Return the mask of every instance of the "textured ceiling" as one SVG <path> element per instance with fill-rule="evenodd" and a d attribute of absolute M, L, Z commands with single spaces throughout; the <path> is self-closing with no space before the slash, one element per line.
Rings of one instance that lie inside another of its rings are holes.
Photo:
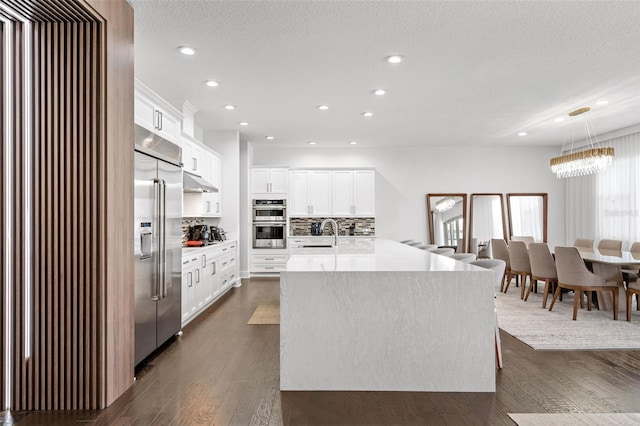
<path fill-rule="evenodd" d="M 592 106 L 589 116 L 598 134 L 640 123 L 640 2 L 516 1 L 507 2 L 401 1 L 171 1 L 129 0 L 135 10 L 135 42 L 136 76 L 179 109 L 186 99 L 199 108 L 195 124 L 204 129 L 237 129 L 245 140 L 262 144 L 301 146 L 312 140 L 320 146 L 346 146 L 354 139 L 362 146 L 445 145 L 560 145 L 575 121 L 566 114 L 582 106 Z M 177 46 L 194 46 L 199 52 L 191 58 L 178 53 Z M 402 54 L 406 60 L 397 66 L 383 61 L 390 54 Z M 219 81 L 219 87 L 209 88 L 203 84 L 208 79 Z M 380 97 L 370 92 L 380 87 L 388 92 Z M 611 102 L 605 106 L 594 105 L 601 98 Z M 238 106 L 235 111 L 224 110 L 226 103 Z M 331 107 L 326 112 L 316 109 L 320 103 Z M 363 111 L 373 111 L 374 117 L 363 118 Z M 566 117 L 564 123 L 554 123 L 553 118 Z M 248 121 L 250 126 L 238 126 L 239 121 Z M 575 137 L 585 137 L 580 127 Z M 267 134 L 276 138 L 266 142 Z M 522 130 L 529 135 L 517 137 Z"/>

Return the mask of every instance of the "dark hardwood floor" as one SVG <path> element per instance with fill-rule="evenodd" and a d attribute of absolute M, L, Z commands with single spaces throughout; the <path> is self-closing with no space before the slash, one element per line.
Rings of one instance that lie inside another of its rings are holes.
<path fill-rule="evenodd" d="M 0 414 L 3 424 L 56 425 L 87 423 L 98 425 L 147 425 L 151 424 L 196 425 L 506 425 L 514 425 L 506 413 L 621 412 L 640 412 L 640 351 L 535 351 L 503 332 L 503 352 L 505 368 L 497 373 L 497 393 L 333 392 L 279 392 L 279 327 L 275 325 L 245 325 L 258 303 L 278 303 L 279 287 L 277 279 L 251 279 L 232 291 L 184 329 L 184 334 L 149 362 L 137 375 L 138 381 L 109 408 L 103 411 L 63 412 L 13 412 Z"/>

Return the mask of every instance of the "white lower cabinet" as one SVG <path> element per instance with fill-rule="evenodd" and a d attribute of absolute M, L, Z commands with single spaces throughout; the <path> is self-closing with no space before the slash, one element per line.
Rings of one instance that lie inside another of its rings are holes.
<path fill-rule="evenodd" d="M 286 265 L 288 258 L 287 249 L 281 250 L 278 249 L 278 251 L 273 253 L 268 253 L 252 254 L 251 259 L 251 273 L 277 273 L 286 270 Z"/>
<path fill-rule="evenodd" d="M 188 249 L 187 253 L 183 255 L 182 264 L 182 326 L 185 325 L 208 307 L 238 281 L 237 242 L 231 241 L 210 247 L 195 249 Z"/>

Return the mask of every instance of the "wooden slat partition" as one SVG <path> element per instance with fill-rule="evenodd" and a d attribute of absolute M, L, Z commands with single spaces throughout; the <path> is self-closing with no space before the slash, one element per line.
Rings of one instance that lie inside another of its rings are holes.
<path fill-rule="evenodd" d="M 125 0 L 49 0 L 45 1 L 3 0 L 4 4 L 13 7 L 14 27 L 14 95 L 10 100 L 14 114 L 12 122 L 15 132 L 11 141 L 13 194 L 10 206 L 6 206 L 3 192 L 0 230 L 3 242 L 7 231 L 4 220 L 9 209 L 13 219 L 10 228 L 14 234 L 10 254 L 2 247 L 2 258 L 11 262 L 12 274 L 6 281 L 3 262 L 0 302 L 4 303 L 4 290 L 9 286 L 12 294 L 11 377 L 11 410 L 36 410 L 95 409 L 109 405 L 133 383 L 133 256 L 131 242 L 133 219 L 133 12 Z M 25 50 L 22 20 L 30 21 L 31 47 Z M 26 62 L 32 75 L 31 85 L 25 81 L 24 54 L 32 51 Z M 4 403 L 4 369 L 0 367 L 2 383 L 1 397 Z M 31 126 L 24 114 L 26 104 L 32 115 Z M 108 75 L 115 66 L 124 74 Z M 6 354 L 4 349 L 0 355 L 3 367 Z M 4 316 L 0 315 L 0 325 L 4 331 Z M 0 176 L 3 191 L 6 176 Z"/>
<path fill-rule="evenodd" d="M 7 286 L 5 279 L 5 262 L 7 258 L 4 241 L 6 241 L 5 223 L 7 210 L 7 206 L 5 202 L 5 186 L 6 178 L 5 173 L 0 173 L 0 283 L 0 306 L 2 310 L 0 314 L 0 410 L 5 406 L 4 402 L 6 398 L 5 389 L 5 370 L 7 350 L 5 346 L 6 340 L 5 330 L 6 326 L 5 321 L 5 293 Z M 0 100 L 3 111 L 6 106 L 7 97 L 5 85 L 5 55 L 0 55 Z M 6 122 L 4 113 L 0 113 L 0 132 L 3 144 L 0 150 L 0 165 L 4 170 L 6 144 L 4 139 Z M 5 45 L 5 39 L 7 30 L 4 21 L 6 18 L 0 10 L 0 41 L 3 50 Z"/>

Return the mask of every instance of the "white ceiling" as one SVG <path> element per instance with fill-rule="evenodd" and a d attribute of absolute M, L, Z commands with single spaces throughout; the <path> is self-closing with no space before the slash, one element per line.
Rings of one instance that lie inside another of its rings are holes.
<path fill-rule="evenodd" d="M 502 1 L 498 2 L 410 1 L 174 1 L 129 0 L 135 11 L 135 40 L 136 76 L 179 109 L 186 99 L 199 108 L 195 123 L 203 129 L 236 129 L 250 142 L 286 146 L 305 146 L 311 139 L 319 146 L 347 146 L 354 139 L 364 146 L 449 145 L 561 145 L 568 130 L 576 127 L 566 113 L 584 106 L 593 107 L 589 116 L 598 134 L 640 123 L 640 1 Z M 196 47 L 198 54 L 190 57 L 179 54 L 177 47 L 186 45 Z M 395 65 L 383 61 L 390 54 L 403 54 L 405 62 Z M 216 89 L 203 85 L 208 78 L 220 82 Z M 388 91 L 382 98 L 370 92 L 380 87 Z M 238 106 L 233 112 L 223 109 L 226 103 Z M 370 119 L 360 116 L 365 110 L 375 113 Z M 327 112 L 316 109 L 320 103 L 331 107 Z M 611 102 L 605 106 L 594 105 L 601 98 Z M 566 117 L 564 123 L 554 123 L 554 117 Z M 239 121 L 249 121 L 248 127 L 238 126 Z M 580 127 L 575 138 L 585 137 Z M 267 135 L 275 136 L 275 141 L 265 141 Z M 527 131 L 527 136 L 517 137 L 519 131 Z"/>

